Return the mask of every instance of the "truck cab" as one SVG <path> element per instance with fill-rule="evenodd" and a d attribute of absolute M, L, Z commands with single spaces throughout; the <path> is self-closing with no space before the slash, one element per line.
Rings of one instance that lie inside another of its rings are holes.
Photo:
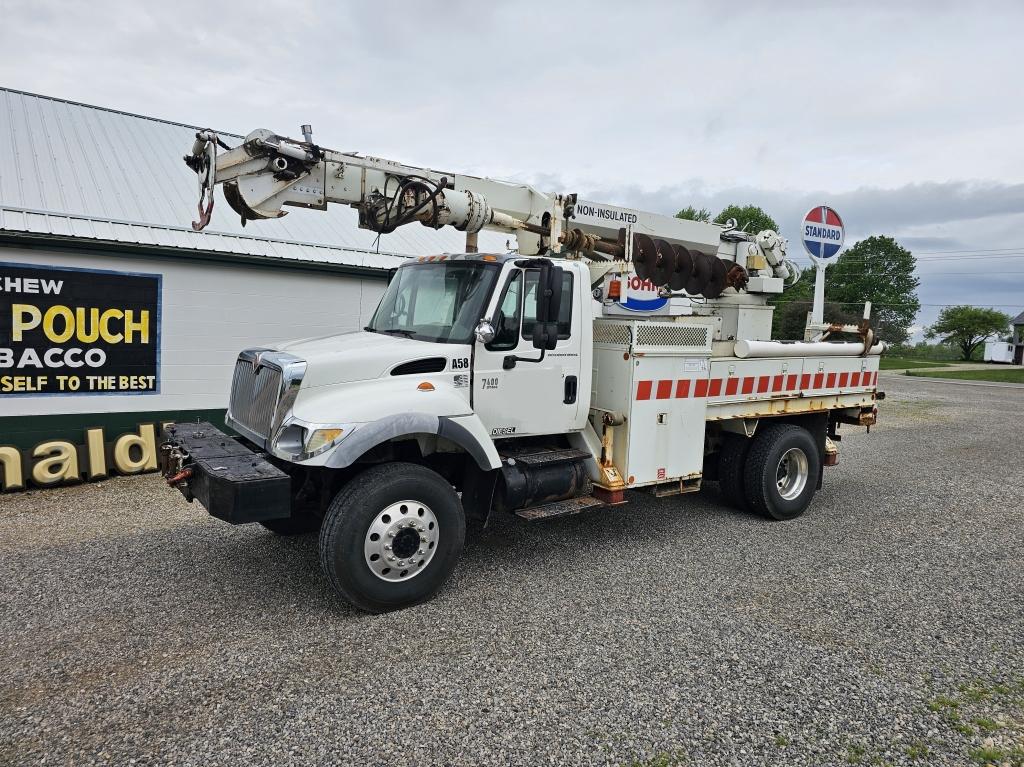
<path fill-rule="evenodd" d="M 396 269 L 374 315 L 362 331 L 283 344 L 275 349 L 247 349 L 238 358 L 226 424 L 277 458 L 303 466 L 344 467 L 359 459 L 361 450 L 375 447 L 376 436 L 412 427 L 420 416 L 456 422 L 474 442 L 469 453 L 486 456 L 487 468 L 495 468 L 494 440 L 556 434 L 584 429 L 589 411 L 592 327 L 589 276 L 584 264 L 555 265 L 546 259 L 471 254 L 422 258 Z M 260 369 L 270 367 L 262 388 L 254 386 Z M 539 286 L 542 276 L 555 286 L 544 295 Z M 538 318 L 554 300 L 553 319 Z"/>

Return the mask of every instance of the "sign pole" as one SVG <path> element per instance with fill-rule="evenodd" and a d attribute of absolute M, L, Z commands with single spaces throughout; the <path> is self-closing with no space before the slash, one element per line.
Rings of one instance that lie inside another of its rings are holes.
<path fill-rule="evenodd" d="M 823 323 L 823 312 L 825 285 L 825 269 L 828 264 L 812 257 L 816 267 L 814 295 L 812 310 L 812 324 L 819 324 Z"/>

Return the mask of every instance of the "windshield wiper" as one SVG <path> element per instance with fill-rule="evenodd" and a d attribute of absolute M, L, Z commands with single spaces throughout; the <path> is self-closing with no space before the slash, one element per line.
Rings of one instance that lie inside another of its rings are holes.
<path fill-rule="evenodd" d="M 363 329 L 364 331 L 373 333 L 377 333 L 378 331 L 371 326 L 365 326 Z"/>
<path fill-rule="evenodd" d="M 380 332 L 386 334 L 398 334 L 410 338 L 416 333 L 412 330 L 392 328 L 394 329 L 386 329 L 379 331 L 374 332 Z"/>

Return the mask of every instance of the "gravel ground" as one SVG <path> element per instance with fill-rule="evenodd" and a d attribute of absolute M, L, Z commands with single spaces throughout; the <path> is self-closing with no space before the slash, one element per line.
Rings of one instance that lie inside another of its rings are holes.
<path fill-rule="evenodd" d="M 233 528 L 210 518 L 151 476 L 1 498 L 0 509 L 0 761 L 19 764 L 352 765 L 486 764 L 797 765 L 863 764 L 968 765 L 991 758 L 1024 763 L 1024 457 L 1021 390 L 968 387 L 885 376 L 882 421 L 871 435 L 851 429 L 810 513 L 786 524 L 718 508 L 716 492 L 657 500 L 638 494 L 622 509 L 531 525 L 509 517 L 469 544 L 459 570 L 436 600 L 413 609 L 374 618 L 354 612 L 333 598 L 319 572 L 315 536 L 281 540 L 253 525 Z"/>

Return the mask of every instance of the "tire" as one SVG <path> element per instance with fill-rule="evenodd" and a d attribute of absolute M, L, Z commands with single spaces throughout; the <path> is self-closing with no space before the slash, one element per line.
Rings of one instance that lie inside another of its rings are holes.
<path fill-rule="evenodd" d="M 320 533 L 319 546 L 321 566 L 331 586 L 344 598 L 358 608 L 367 612 L 379 613 L 411 606 L 427 600 L 438 591 L 453 571 L 461 554 L 465 537 L 465 520 L 460 500 L 451 484 L 437 473 L 416 464 L 396 462 L 373 466 L 356 476 L 341 489 L 330 504 Z"/>
<path fill-rule="evenodd" d="M 320 527 L 323 521 L 314 514 L 305 513 L 286 518 L 264 521 L 259 523 L 264 528 L 279 536 L 296 536 L 316 532 Z"/>
<path fill-rule="evenodd" d="M 745 494 L 744 470 L 752 439 L 739 435 L 726 433 L 720 452 L 718 467 L 718 480 L 722 500 L 728 505 L 737 509 L 750 511 L 750 507 Z"/>
<path fill-rule="evenodd" d="M 749 507 L 775 520 L 789 520 L 800 516 L 809 505 L 815 492 L 820 470 L 819 449 L 812 435 L 805 429 L 792 424 L 763 425 L 750 446 L 743 474 L 744 492 Z"/>

